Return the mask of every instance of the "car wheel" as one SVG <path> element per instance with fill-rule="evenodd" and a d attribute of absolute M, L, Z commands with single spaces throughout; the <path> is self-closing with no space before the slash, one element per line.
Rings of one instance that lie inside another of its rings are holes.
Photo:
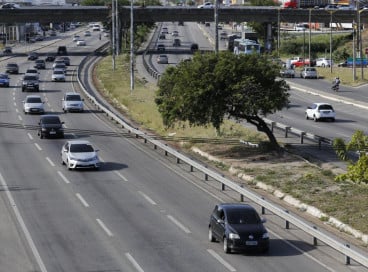
<path fill-rule="evenodd" d="M 318 122 L 318 120 L 316 116 L 314 114 L 313 118 L 314 122 Z"/>
<path fill-rule="evenodd" d="M 322 67 L 325 67 L 325 64 L 322 64 Z"/>
<path fill-rule="evenodd" d="M 226 237 L 224 237 L 223 242 L 223 249 L 226 254 L 231 253 L 231 251 L 229 247 L 228 246 L 228 241 Z"/>
<path fill-rule="evenodd" d="M 44 137 L 42 133 L 40 133 L 40 139 L 43 139 Z"/>
<path fill-rule="evenodd" d="M 308 114 L 306 112 L 305 116 L 306 120 L 309 120 Z"/>
<path fill-rule="evenodd" d="M 26 89 L 22 88 L 22 92 L 26 91 L 24 90 Z"/>
<path fill-rule="evenodd" d="M 331 121 L 334 122 L 335 122 L 335 118 L 331 118 Z"/>
<path fill-rule="evenodd" d="M 215 242 L 216 240 L 214 236 L 213 237 L 212 229 L 213 228 L 209 227 L 208 237 L 210 242 Z"/>

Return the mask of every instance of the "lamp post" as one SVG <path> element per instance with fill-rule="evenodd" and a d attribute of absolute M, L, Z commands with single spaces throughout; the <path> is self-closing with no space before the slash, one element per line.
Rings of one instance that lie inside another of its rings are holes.
<path fill-rule="evenodd" d="M 112 62 L 113 70 L 117 69 L 116 68 L 115 59 L 115 55 L 116 51 L 115 48 L 116 36 L 115 38 L 116 32 L 116 25 L 115 18 L 116 20 L 115 13 L 116 11 L 115 2 L 116 1 L 112 0 L 112 7 L 111 5 L 112 11 L 112 18 L 111 16 L 112 22 Z"/>
<path fill-rule="evenodd" d="M 219 22 L 218 17 L 219 1 L 217 0 L 215 0 L 214 12 L 215 26 L 215 53 L 217 54 L 219 50 L 219 45 L 218 28 L 218 24 Z"/>
<path fill-rule="evenodd" d="M 335 11 L 329 11 L 330 13 L 330 60 L 332 63 L 332 16 Z M 330 65 L 330 72 L 332 75 L 332 69 L 333 65 Z"/>
<path fill-rule="evenodd" d="M 356 43 L 355 39 L 356 40 L 355 36 L 357 35 L 355 34 L 356 28 L 356 24 L 354 20 L 353 22 L 353 81 L 356 81 Z"/>
<path fill-rule="evenodd" d="M 311 13 L 312 9 L 309 9 L 309 35 L 308 39 L 309 37 L 308 44 L 308 56 L 310 63 L 311 61 Z"/>
<path fill-rule="evenodd" d="M 359 54 L 361 55 L 359 55 L 361 62 L 361 80 L 365 79 L 364 78 L 363 60 L 362 42 L 361 31 L 361 14 L 364 10 L 365 9 L 359 10 L 359 1 L 356 2 L 357 7 L 356 7 L 358 14 L 358 36 L 357 34 L 358 41 L 357 39 Z"/>
<path fill-rule="evenodd" d="M 133 1 L 135 0 L 129 0 L 131 1 L 130 12 L 130 89 L 131 93 L 133 92 L 134 88 L 134 22 Z"/>

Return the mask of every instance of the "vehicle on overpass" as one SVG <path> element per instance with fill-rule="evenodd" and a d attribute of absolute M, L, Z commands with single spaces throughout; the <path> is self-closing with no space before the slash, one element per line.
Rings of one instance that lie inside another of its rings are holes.
<path fill-rule="evenodd" d="M 326 5 L 331 4 L 331 0 L 280 0 L 281 6 L 283 8 L 318 8 L 328 6 Z"/>

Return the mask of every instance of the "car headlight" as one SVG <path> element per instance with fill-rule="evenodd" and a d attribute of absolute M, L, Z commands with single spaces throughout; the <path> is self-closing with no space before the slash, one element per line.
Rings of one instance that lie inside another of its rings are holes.
<path fill-rule="evenodd" d="M 264 239 L 268 239 L 269 237 L 269 236 L 268 232 L 267 232 L 263 234 L 262 237 Z"/>
<path fill-rule="evenodd" d="M 43 128 L 40 130 L 44 131 L 47 131 L 47 128 Z"/>
<path fill-rule="evenodd" d="M 230 233 L 229 235 L 229 239 L 240 239 L 240 236 L 236 233 Z"/>
<path fill-rule="evenodd" d="M 69 160 L 77 160 L 77 158 L 70 155 L 69 158 Z"/>

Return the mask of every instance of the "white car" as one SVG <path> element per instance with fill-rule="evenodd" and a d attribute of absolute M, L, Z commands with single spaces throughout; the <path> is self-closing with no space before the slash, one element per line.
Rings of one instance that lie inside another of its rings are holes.
<path fill-rule="evenodd" d="M 100 31 L 100 25 L 98 24 L 94 24 L 92 27 L 92 31 Z"/>
<path fill-rule="evenodd" d="M 65 113 L 73 111 L 82 112 L 83 112 L 84 108 L 84 104 L 83 101 L 84 101 L 79 93 L 73 92 L 68 92 L 66 93 L 65 93 L 63 98 L 62 101 L 62 108 Z"/>
<path fill-rule="evenodd" d="M 331 59 L 325 58 L 318 58 L 316 61 L 316 66 L 319 67 L 329 67 L 333 65 L 333 61 Z"/>
<path fill-rule="evenodd" d="M 80 36 L 78 35 L 74 35 L 73 40 L 73 42 L 75 42 L 79 40 L 80 38 Z"/>
<path fill-rule="evenodd" d="M 52 75 L 52 81 L 56 82 L 57 81 L 65 82 L 66 78 L 65 76 L 65 72 L 61 69 L 54 69 Z"/>
<path fill-rule="evenodd" d="M 28 95 L 23 102 L 23 110 L 25 114 L 30 113 L 34 113 L 43 114 L 44 112 L 44 103 L 39 95 Z"/>
<path fill-rule="evenodd" d="M 78 40 L 76 43 L 77 46 L 86 46 L 86 44 L 85 40 Z"/>
<path fill-rule="evenodd" d="M 157 63 L 160 64 L 168 64 L 168 56 L 163 54 L 162 54 L 158 56 L 157 59 Z"/>
<path fill-rule="evenodd" d="M 91 32 L 87 30 L 87 31 L 84 32 L 84 36 L 91 36 Z"/>
<path fill-rule="evenodd" d="M 198 8 L 214 8 L 214 7 L 213 3 L 209 2 L 205 2 L 204 4 L 198 6 Z"/>
<path fill-rule="evenodd" d="M 79 168 L 90 168 L 99 169 L 100 165 L 100 161 L 97 154 L 98 150 L 94 149 L 94 148 L 90 142 L 85 140 L 72 140 L 66 142 L 63 146 L 61 152 L 62 164 L 67 166 L 68 170 Z"/>
<path fill-rule="evenodd" d="M 175 30 L 170 34 L 174 37 L 175 37 L 179 36 L 179 32 Z"/>
<path fill-rule="evenodd" d="M 39 73 L 38 69 L 34 68 L 30 68 L 26 70 L 25 75 L 33 76 L 37 76 L 35 77 L 39 78 Z"/>
<path fill-rule="evenodd" d="M 316 122 L 323 119 L 328 120 L 335 121 L 336 114 L 331 104 L 325 103 L 313 103 L 311 106 L 306 108 L 305 115 L 306 119 L 312 119 Z"/>

